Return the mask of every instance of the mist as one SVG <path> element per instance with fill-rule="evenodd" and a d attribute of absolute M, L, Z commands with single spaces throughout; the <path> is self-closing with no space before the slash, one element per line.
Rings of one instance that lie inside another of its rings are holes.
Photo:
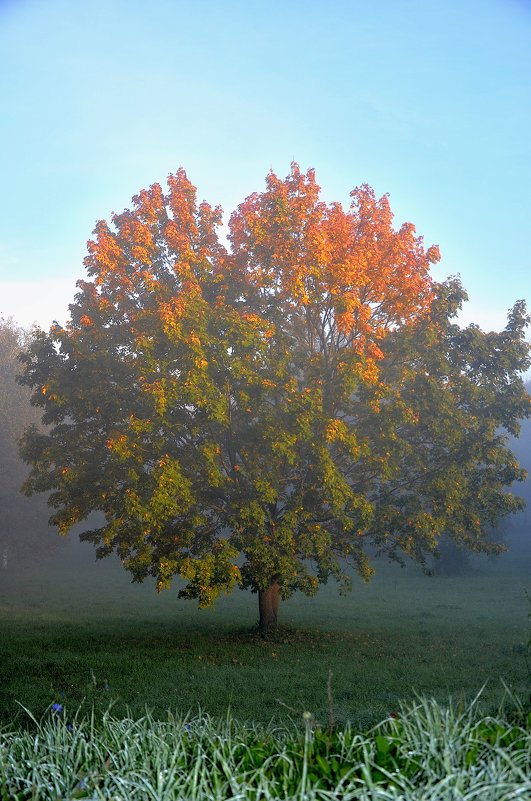
<path fill-rule="evenodd" d="M 2 520 L 0 528 L 0 592 L 7 593 L 5 578 L 28 574 L 54 581 L 58 573 L 70 574 L 73 570 L 78 578 L 109 581 L 120 586 L 120 592 L 133 595 L 142 591 L 139 584 L 132 583 L 116 553 L 101 560 L 96 558 L 94 546 L 79 539 L 84 532 L 102 525 L 102 514 L 93 513 L 84 523 L 78 525 L 66 536 L 60 536 L 48 521 L 52 511 L 47 504 L 45 495 L 26 496 L 20 491 L 29 469 L 18 453 L 17 442 L 22 433 L 23 426 L 39 422 L 39 413 L 29 405 L 29 393 L 13 381 L 20 368 L 16 360 L 11 362 L 10 373 L 2 371 L 4 420 L 8 415 L 15 429 L 0 431 L 3 464 L 0 474 L 0 497 L 2 505 Z M 430 592 L 430 572 L 437 576 L 521 576 L 528 579 L 531 574 L 531 419 L 522 421 L 520 436 L 509 438 L 509 447 L 528 474 L 524 482 L 516 482 L 508 489 L 525 501 L 526 507 L 521 511 L 506 517 L 491 533 L 491 539 L 506 545 L 507 551 L 497 556 L 478 555 L 457 547 L 444 536 L 439 544 L 440 556 L 434 556 L 427 561 L 426 592 Z M 369 544 L 367 548 L 377 572 L 372 582 L 379 583 L 382 564 L 386 565 L 385 574 L 396 580 L 404 580 L 422 573 L 420 566 L 406 557 L 401 565 L 379 556 Z M 148 578 L 144 584 L 154 593 L 154 581 Z M 354 585 L 363 584 L 351 569 Z M 177 579 L 171 592 L 185 585 Z M 525 387 L 531 392 L 531 381 Z M 336 584 L 331 580 L 328 590 Z M 312 603 L 312 599 L 305 599 L 305 603 Z M 158 599 L 164 603 L 164 594 Z M 10 324 L 20 332 L 15 323 Z"/>

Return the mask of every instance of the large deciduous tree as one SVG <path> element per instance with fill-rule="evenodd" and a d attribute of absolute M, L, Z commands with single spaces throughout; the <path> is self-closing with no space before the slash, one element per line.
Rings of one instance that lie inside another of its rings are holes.
<path fill-rule="evenodd" d="M 206 606 L 238 585 L 258 593 L 261 628 L 275 624 L 279 600 L 298 590 L 311 595 L 331 576 L 348 586 L 344 565 L 350 562 L 364 579 L 373 573 L 365 551 L 368 543 L 397 560 L 407 555 L 423 563 L 443 532 L 475 551 L 494 549 L 485 531 L 520 503 L 503 489 L 523 475 L 499 430 L 515 432 L 530 403 L 518 374 L 528 365 L 524 304 L 516 303 L 504 332 L 486 334 L 474 325 L 463 330 L 451 322 L 465 296 L 456 279 L 439 285 L 429 277 L 429 266 L 440 258 L 437 246 L 426 248 L 411 223 L 394 230 L 388 197 L 377 198 L 368 185 L 352 191 L 350 208 L 322 203 L 313 171 L 303 174 L 295 163 L 285 181 L 269 173 L 264 192 L 250 195 L 231 216 L 228 251 L 217 239 L 221 210 L 196 201 L 196 192 L 182 169 L 169 177 L 166 195 L 157 183 L 134 198 L 132 209 L 98 223 L 85 260 L 89 280 L 80 281 L 68 324 L 40 334 L 25 357 L 25 382 L 34 389 L 33 402 L 43 408 L 48 432 L 27 431 L 22 452 L 33 468 L 26 485 L 27 492 L 49 491 L 54 523 L 62 534 L 97 509 L 105 516 L 102 526 L 81 536 L 95 544 L 100 558 L 116 550 L 136 581 L 153 574 L 160 591 L 177 575 L 187 582 L 180 594 Z"/>

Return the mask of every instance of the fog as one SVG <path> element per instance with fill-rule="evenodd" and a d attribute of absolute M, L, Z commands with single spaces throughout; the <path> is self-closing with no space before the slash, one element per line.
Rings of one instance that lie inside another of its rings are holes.
<path fill-rule="evenodd" d="M 11 320 L 1 320 L 0 331 L 0 502 L 3 508 L 0 523 L 0 592 L 4 597 L 16 587 L 16 576 L 33 575 L 54 582 L 57 576 L 75 575 L 77 581 L 94 579 L 98 583 L 108 581 L 133 597 L 139 592 L 138 584 L 131 585 L 131 576 L 122 567 L 116 554 L 96 562 L 94 546 L 79 541 L 79 536 L 83 531 L 98 527 L 102 521 L 95 515 L 73 529 L 67 537 L 61 537 L 47 523 L 50 512 L 43 493 L 27 498 L 19 491 L 28 470 L 18 454 L 18 442 L 26 426 L 40 423 L 40 410 L 29 405 L 29 389 L 17 383 L 16 376 L 21 370 L 17 355 L 30 335 Z M 484 575 L 531 575 L 531 479 L 510 488 L 513 493 L 524 498 L 528 507 L 517 514 L 505 518 L 492 535 L 492 540 L 503 542 L 507 547 L 507 552 L 495 557 L 480 556 L 460 550 L 442 538 L 440 545 L 440 558 L 429 559 L 424 572 L 439 576 L 462 577 Z M 419 566 L 409 560 L 403 567 L 376 556 L 370 545 L 368 549 L 376 574 L 375 582 L 389 578 L 405 581 L 422 573 Z M 531 420 L 523 420 L 520 437 L 510 439 L 509 445 L 522 466 L 531 474 Z M 354 587 L 363 586 L 352 568 L 346 568 L 353 578 Z M 154 592 L 154 581 L 146 580 L 145 587 Z M 430 591 L 430 577 L 425 577 L 426 592 Z M 183 584 L 176 580 L 170 593 Z"/>
<path fill-rule="evenodd" d="M 84 531 L 98 526 L 102 520 L 96 514 L 75 528 L 64 538 L 46 523 L 51 512 L 42 496 L 25 497 L 17 491 L 28 469 L 19 458 L 8 474 L 1 474 L 0 497 L 4 499 L 0 538 L 0 592 L 3 577 L 8 573 L 14 575 L 37 571 L 42 576 L 55 575 L 58 570 L 67 572 L 75 570 L 77 576 L 102 578 L 107 575 L 110 581 L 118 581 L 123 591 L 131 581 L 131 577 L 122 567 L 118 557 L 114 554 L 102 560 L 96 560 L 94 545 L 79 541 L 79 535 Z M 523 511 L 505 518 L 497 529 L 492 530 L 492 539 L 507 545 L 507 551 L 497 556 L 478 555 L 460 550 L 442 541 L 440 559 L 434 558 L 429 563 L 435 575 L 457 576 L 478 575 L 508 575 L 531 576 L 531 478 L 529 474 L 524 482 L 514 484 L 509 490 L 524 499 L 527 505 Z M 531 420 L 524 420 L 519 438 L 510 438 L 510 447 L 523 468 L 531 475 Z M 401 579 L 421 573 L 420 567 L 413 562 L 406 560 L 405 568 L 384 558 L 377 558 L 369 546 L 376 580 L 383 564 L 386 564 L 386 576 L 391 573 Z M 139 584 L 131 584 L 130 593 L 138 592 Z M 154 582 L 148 578 L 146 584 L 154 593 Z M 346 570 L 353 575 L 354 585 L 358 581 L 353 568 Z M 426 575 L 426 589 L 428 593 L 430 576 Z"/>

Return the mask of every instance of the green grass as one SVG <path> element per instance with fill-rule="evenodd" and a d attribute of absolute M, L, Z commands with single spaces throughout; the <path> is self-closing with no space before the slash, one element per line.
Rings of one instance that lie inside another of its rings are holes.
<path fill-rule="evenodd" d="M 366 729 L 396 710 L 401 700 L 411 698 L 414 691 L 442 702 L 472 698 L 486 681 L 481 703 L 485 712 L 497 710 L 503 690 L 500 678 L 523 698 L 530 692 L 525 650 L 529 636 L 528 603 L 523 590 L 531 591 L 529 574 L 488 574 L 459 578 L 421 576 L 415 569 L 402 570 L 384 563 L 377 564 L 377 576 L 368 586 L 355 579 L 353 592 L 342 599 L 334 585 L 325 586 L 314 599 L 299 596 L 281 605 L 281 627 L 274 641 L 265 641 L 250 631 L 257 618 L 257 599 L 249 593 L 237 592 L 209 610 L 198 610 L 192 602 L 179 600 L 175 590 L 156 595 L 152 584 L 133 585 L 119 565 L 109 560 L 92 565 L 92 553 L 86 546 L 60 554 L 38 568 L 2 574 L 0 580 L 0 717 L 7 722 L 22 720 L 18 701 L 39 716 L 52 702 L 61 702 L 68 709 L 105 709 L 112 702 L 114 715 L 142 717 L 147 707 L 156 718 L 165 718 L 168 708 L 179 714 L 198 709 L 220 718 L 230 709 L 236 719 L 266 724 L 309 711 L 319 720 L 328 720 L 326 685 L 331 670 L 335 720 Z"/>
<path fill-rule="evenodd" d="M 204 714 L 195 718 L 168 715 L 165 721 L 155 720 L 149 713 L 140 719 L 74 715 L 70 720 L 52 709 L 41 721 L 30 717 L 31 729 L 6 728 L 0 735 L 0 801 L 46 801 L 83 798 L 137 801 L 224 801 L 231 798 L 243 801 L 295 800 L 350 801 L 452 801 L 478 799 L 485 801 L 506 801 L 530 797 L 531 714 L 518 727 L 500 719 L 480 718 L 474 705 L 460 710 L 453 706 L 443 707 L 431 700 L 419 699 L 413 704 L 401 706 L 397 719 L 387 719 L 364 735 L 349 727 L 321 730 L 307 717 L 304 731 L 242 724 L 229 716 L 219 722 Z"/>

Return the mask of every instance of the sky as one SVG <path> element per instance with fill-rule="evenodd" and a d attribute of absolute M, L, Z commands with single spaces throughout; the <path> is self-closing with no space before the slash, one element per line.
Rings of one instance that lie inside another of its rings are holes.
<path fill-rule="evenodd" d="M 96 221 L 128 207 L 135 193 L 183 166 L 201 198 L 222 206 L 226 216 L 250 193 L 262 190 L 269 169 L 284 177 L 295 159 L 303 169 L 314 167 L 325 200 L 348 203 L 350 190 L 366 182 L 380 195 L 388 192 L 396 223 L 413 222 L 428 244 L 439 243 L 443 257 L 432 273 L 436 281 L 458 273 L 470 297 L 460 322 L 475 322 L 487 330 L 504 328 L 507 311 L 518 298 L 531 299 L 531 0 L 327 0 L 216 0 L 150 0 L 92 0 L 86 4 L 69 0 L 0 0 L 0 316 L 48 328 L 53 319 L 65 322 L 77 279 L 85 277 L 82 261 Z"/>

